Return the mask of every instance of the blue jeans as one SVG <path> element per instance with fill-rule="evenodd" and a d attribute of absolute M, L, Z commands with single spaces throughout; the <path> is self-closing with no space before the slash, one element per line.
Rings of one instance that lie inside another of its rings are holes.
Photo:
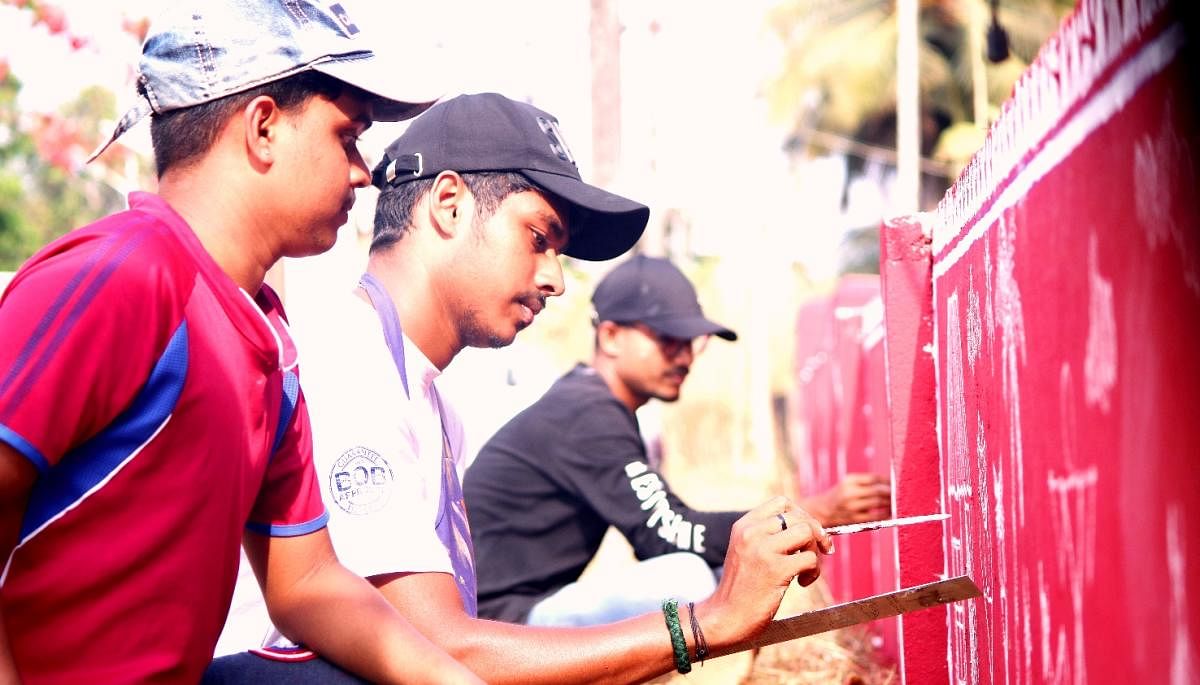
<path fill-rule="evenodd" d="M 562 588 L 533 606 L 526 621 L 526 625 L 547 626 L 581 626 L 610 623 L 634 616 L 660 611 L 663 599 L 676 598 L 682 604 L 701 601 L 711 595 L 716 586 L 716 574 L 702 558 L 692 553 L 680 552 L 652 558 L 599 574 L 589 575 Z"/>
<path fill-rule="evenodd" d="M 320 658 L 299 662 L 283 662 L 265 658 L 249 652 L 241 652 L 217 658 L 210 664 L 201 681 L 201 685 L 255 685 L 275 683 L 285 683 L 302 685 L 339 684 L 363 684 L 369 682 L 353 675 L 333 664 Z"/>

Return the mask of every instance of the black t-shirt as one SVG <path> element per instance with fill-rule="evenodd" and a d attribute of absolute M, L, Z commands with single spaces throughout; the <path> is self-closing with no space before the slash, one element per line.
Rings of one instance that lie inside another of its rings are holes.
<path fill-rule="evenodd" d="M 509 422 L 488 441 L 464 476 L 464 494 L 475 549 L 480 617 L 523 623 L 534 603 L 577 579 L 596 552 L 609 524 L 615 527 L 629 540 L 639 560 L 679 551 L 694 551 L 715 567 L 723 563 L 732 525 L 744 512 L 695 512 L 672 493 L 661 475 L 649 467 L 635 415 L 613 395 L 603 380 L 589 367 L 580 365 L 558 380 L 544 396 Z"/>

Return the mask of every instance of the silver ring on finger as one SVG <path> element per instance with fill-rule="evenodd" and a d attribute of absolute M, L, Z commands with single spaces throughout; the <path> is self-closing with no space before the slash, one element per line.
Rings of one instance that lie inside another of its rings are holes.
<path fill-rule="evenodd" d="M 778 513 L 777 516 L 780 522 L 781 526 L 781 532 L 786 531 L 788 526 L 786 519 L 783 513 Z"/>

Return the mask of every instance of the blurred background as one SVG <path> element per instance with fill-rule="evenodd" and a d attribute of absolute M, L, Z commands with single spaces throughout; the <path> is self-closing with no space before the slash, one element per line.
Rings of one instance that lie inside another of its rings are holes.
<path fill-rule="evenodd" d="M 652 210 L 650 225 L 635 251 L 673 259 L 695 281 L 708 316 L 738 331 L 738 342 L 715 341 L 695 364 L 679 403 L 648 406 L 640 418 L 673 486 L 695 507 L 748 508 L 770 494 L 804 492 L 795 463 L 806 455 L 788 432 L 788 399 L 795 386 L 796 312 L 812 297 L 827 292 L 842 274 L 878 272 L 878 224 L 885 218 L 933 208 L 985 137 L 987 125 L 1021 73 L 1075 3 L 1063 0 L 751 0 L 733 3 L 599 0 L 461 0 L 455 3 L 344 2 L 394 61 L 397 80 L 417 68 L 444 82 L 446 95 L 495 90 L 555 114 L 586 180 L 645 202 Z M 0 273 L 0 287 L 29 255 L 60 234 L 123 207 L 129 190 L 155 188 L 146 122 L 92 164 L 83 163 L 132 101 L 137 56 L 156 3 L 149 0 L 0 0 Z M 595 282 L 615 264 L 563 260 L 568 288 L 509 349 L 465 351 L 438 383 L 461 407 L 473 449 L 575 363 L 591 356 L 590 295 Z M 322 257 L 285 261 L 271 273 L 298 331 L 320 331 L 320 311 L 330 295 L 352 287 L 365 262 L 374 202 L 370 188 L 361 194 L 338 246 Z M 369 165 L 403 128 L 402 123 L 372 127 L 360 145 Z"/>

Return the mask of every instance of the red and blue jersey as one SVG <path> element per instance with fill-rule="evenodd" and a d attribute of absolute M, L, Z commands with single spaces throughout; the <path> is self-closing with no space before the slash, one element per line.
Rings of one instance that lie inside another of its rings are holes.
<path fill-rule="evenodd" d="M 209 660 L 230 604 L 244 529 L 272 535 L 300 535 L 322 528 L 327 519 L 312 469 L 310 426 L 295 367 L 296 357 L 278 297 L 265 285 L 253 300 L 220 270 L 183 219 L 155 194 L 134 193 L 130 209 L 77 230 L 43 249 L 19 270 L 0 303 L 0 437 L 38 469 L 16 546 L 0 578 L 0 605 L 17 666 L 26 683 L 196 682 Z"/>

